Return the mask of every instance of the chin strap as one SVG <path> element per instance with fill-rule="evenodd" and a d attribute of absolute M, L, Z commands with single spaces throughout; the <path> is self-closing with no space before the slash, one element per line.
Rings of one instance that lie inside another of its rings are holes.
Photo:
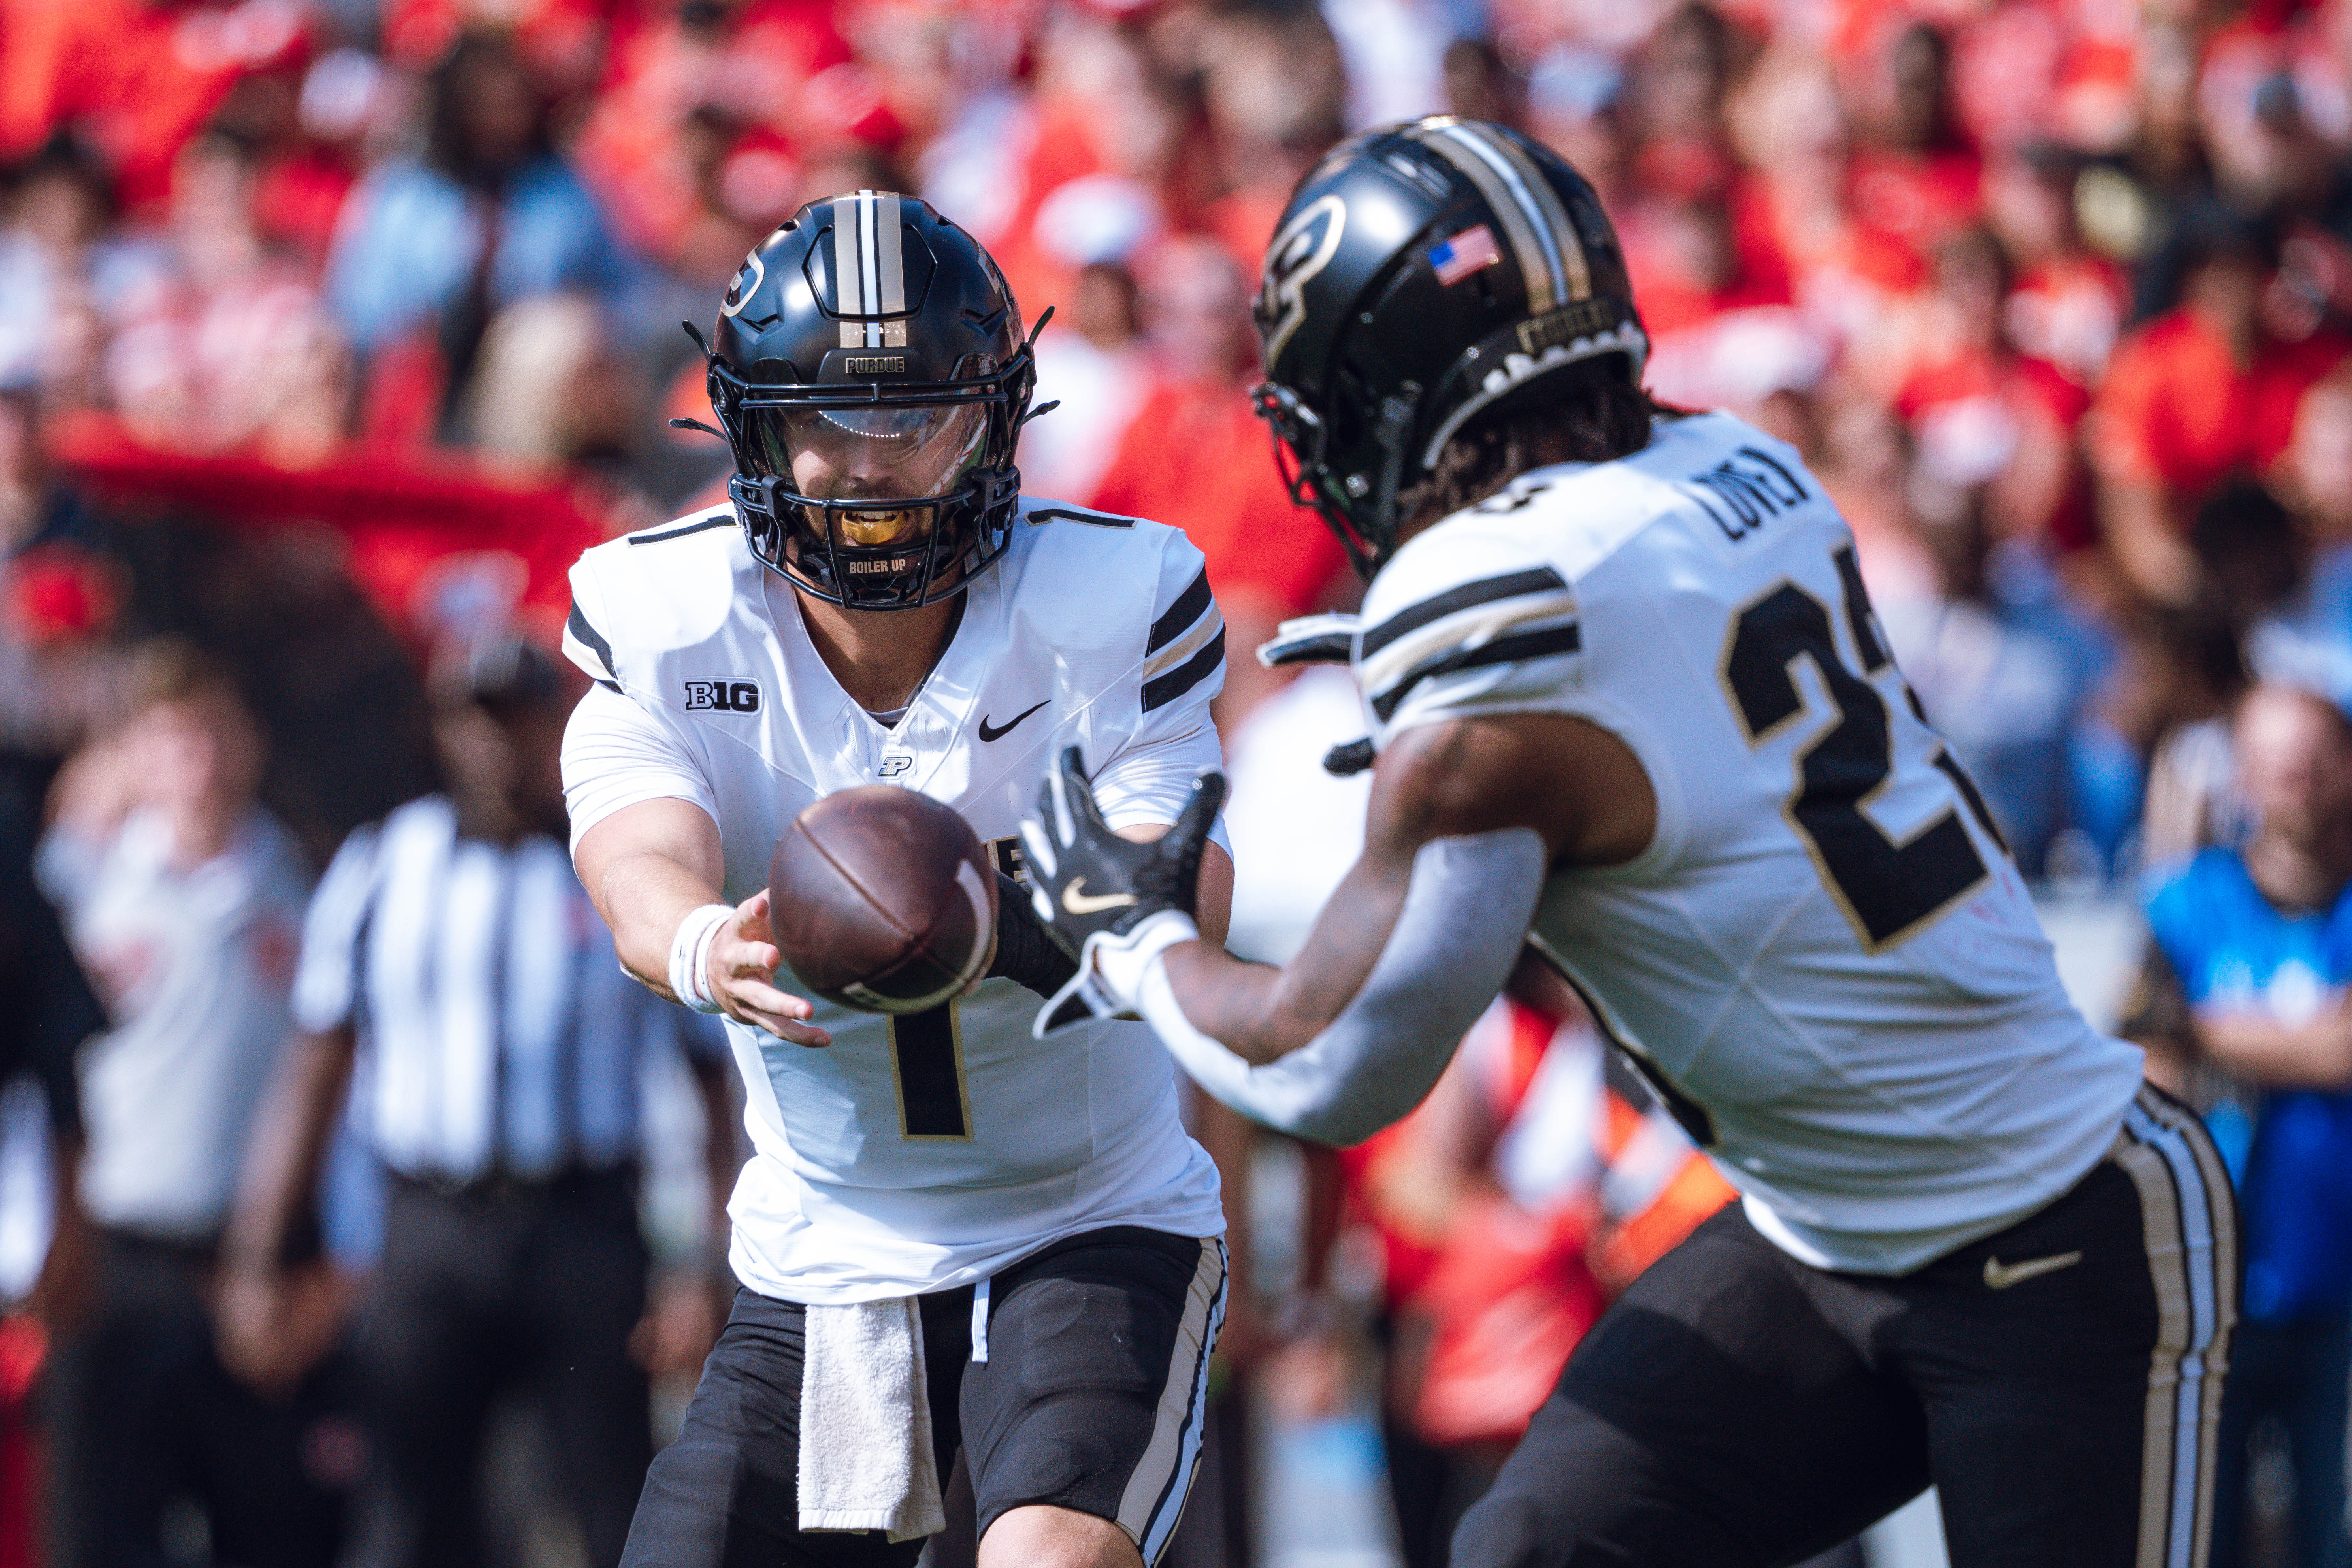
<path fill-rule="evenodd" d="M 724 430 L 697 419 L 674 417 L 667 421 L 670 428 L 691 429 L 714 436 L 729 445 L 731 455 L 734 451 L 733 440 Z M 692 321 L 681 321 L 681 327 L 703 355 L 707 368 L 715 356 L 701 331 Z"/>
<path fill-rule="evenodd" d="M 1034 386 L 1034 345 L 1039 336 L 1055 313 L 1055 306 L 1047 305 L 1031 328 L 1023 344 L 1023 352 L 1031 356 L 1031 386 Z M 1037 406 L 1026 409 L 1013 426 L 1013 434 L 1016 438 L 1021 431 L 1031 421 L 1059 407 L 1062 400 L 1055 399 Z"/>

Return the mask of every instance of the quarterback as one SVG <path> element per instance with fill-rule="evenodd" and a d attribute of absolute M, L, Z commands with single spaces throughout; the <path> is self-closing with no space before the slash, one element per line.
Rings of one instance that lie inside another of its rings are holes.
<path fill-rule="evenodd" d="M 1000 271 L 971 238 L 915 198 L 863 191 L 806 205 L 745 259 L 708 341 L 710 399 L 737 463 L 729 506 L 593 548 L 576 564 L 565 650 L 596 682 L 572 719 L 562 759 L 576 868 L 638 979 L 729 1022 L 754 1152 L 732 1196 L 731 1268 L 743 1287 L 675 1442 L 651 1468 L 623 1562 L 644 1568 L 908 1568 L 939 1523 L 938 1488 L 961 1444 L 977 1498 L 983 1563 L 1044 1568 L 1135 1568 L 1166 1547 L 1197 1466 L 1207 1364 L 1224 1304 L 1223 1226 L 1216 1169 L 1180 1123 L 1172 1066 L 1144 1024 L 1094 1021 L 1045 1047 L 1029 1037 L 1029 1011 L 1072 970 L 1016 893 L 1004 899 L 992 977 L 931 1012 L 884 1017 L 800 997 L 768 936 L 767 858 L 795 814 L 827 793 L 881 782 L 953 805 L 1012 871 L 1011 842 L 1044 759 L 1074 743 L 1099 760 L 1097 788 L 1110 828 L 1146 840 L 1177 821 L 1194 777 L 1220 755 L 1208 703 L 1223 683 L 1223 630 L 1197 552 L 1174 529 L 1025 499 L 1012 458 L 1034 384 L 1030 346 Z M 1231 891 L 1231 861 L 1209 847 L 1198 879 L 1205 925 L 1217 930 Z"/>
<path fill-rule="evenodd" d="M 1591 1331 L 1453 1548 L 1456 1565 L 1791 1563 L 1842 1542 L 1935 1482 L 1955 1567 L 2189 1568 L 2204 1560 L 2216 1414 L 2236 1293 L 2233 1197 L 2198 1119 L 2143 1081 L 2138 1051 L 2096 1034 L 2065 998 L 2025 889 L 1973 786 L 1921 715 L 1865 598 L 1850 531 L 1793 449 L 1726 414 L 1675 415 L 1639 390 L 1645 343 L 1616 239 L 1591 187 L 1561 159 L 1497 126 L 1438 118 L 1348 142 L 1304 179 L 1269 249 L 1256 307 L 1267 379 L 1257 394 L 1299 493 L 1339 532 L 1370 582 L 1360 618 L 1297 626 L 1274 658 L 1325 649 L 1353 662 L 1373 733 L 1351 758 L 1375 766 L 1365 851 L 1288 968 L 1244 965 L 1196 935 L 1171 840 L 1139 847 L 1107 831 L 1075 754 L 1052 772 L 1025 836 L 1043 893 L 1078 875 L 1138 900 L 1087 918 L 1052 911 L 1082 952 L 1090 1006 L 1141 1012 L 1204 1088 L 1264 1121 L 1338 1142 L 1360 1139 L 1410 1109 L 1528 943 L 1570 981 L 1743 1196 L 1643 1275 Z"/>

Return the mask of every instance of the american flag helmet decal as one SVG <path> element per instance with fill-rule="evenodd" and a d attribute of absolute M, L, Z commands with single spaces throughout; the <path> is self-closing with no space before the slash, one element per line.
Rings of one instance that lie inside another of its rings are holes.
<path fill-rule="evenodd" d="M 1441 284 L 1450 287 L 1504 258 L 1489 226 L 1480 224 L 1451 237 L 1428 252 L 1428 258 Z"/>

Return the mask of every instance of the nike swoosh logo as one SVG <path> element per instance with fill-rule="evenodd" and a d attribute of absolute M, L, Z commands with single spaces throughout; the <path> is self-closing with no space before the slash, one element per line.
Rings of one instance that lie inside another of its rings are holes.
<path fill-rule="evenodd" d="M 1065 910 L 1075 915 L 1087 915 L 1111 909 L 1135 905 L 1138 900 L 1132 892 L 1112 895 L 1090 896 L 1081 893 L 1086 879 L 1082 876 L 1073 879 L 1064 891 L 1062 900 Z"/>
<path fill-rule="evenodd" d="M 2063 1269 L 2079 1262 L 2084 1255 L 2077 1250 L 2005 1266 L 1989 1255 L 1984 1261 L 1983 1279 L 1987 1288 L 1997 1290 L 2005 1289 L 2029 1279 Z"/>
<path fill-rule="evenodd" d="M 984 714 L 979 727 L 979 736 L 983 742 L 992 742 L 1007 733 L 1027 718 L 1047 705 L 1048 699 L 1022 712 L 1002 726 L 992 726 Z"/>

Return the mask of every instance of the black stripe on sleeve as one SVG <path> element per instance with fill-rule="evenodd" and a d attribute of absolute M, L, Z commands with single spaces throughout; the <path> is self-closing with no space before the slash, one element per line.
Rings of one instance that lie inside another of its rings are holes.
<path fill-rule="evenodd" d="M 1148 713 L 1178 699 L 1223 664 L 1225 652 L 1225 630 L 1221 626 L 1213 638 L 1186 662 L 1145 683 L 1142 688 L 1141 710 Z"/>
<path fill-rule="evenodd" d="M 731 526 L 737 521 L 731 509 L 710 514 L 691 522 L 661 531 L 628 535 L 628 542 L 632 546 L 665 542 L 717 528 Z"/>
<path fill-rule="evenodd" d="M 1148 656 L 1174 640 L 1195 623 L 1208 607 L 1212 598 L 1205 566 L 1170 607 L 1154 621 L 1150 631 L 1146 651 Z"/>
<path fill-rule="evenodd" d="M 1027 515 L 1033 525 L 1054 520 L 1063 520 L 1090 526 L 1126 530 L 1133 529 L 1136 520 L 1109 514 L 1066 508 L 1041 508 L 1033 509 Z"/>
<path fill-rule="evenodd" d="M 1456 647 L 1417 665 L 1384 691 L 1372 697 L 1371 708 L 1381 723 L 1387 722 L 1414 687 L 1425 679 L 1466 669 L 1581 651 L 1580 625 L 1570 624 L 1503 637 L 1474 648 Z"/>
<path fill-rule="evenodd" d="M 611 647 L 605 637 L 591 625 L 574 599 L 567 621 L 567 630 L 581 643 L 597 655 L 607 676 L 614 674 L 614 664 Z"/>
<path fill-rule="evenodd" d="M 1565 588 L 1565 581 L 1554 568 L 1544 566 L 1468 583 L 1408 606 L 1363 633 L 1359 658 L 1369 658 L 1393 642 L 1423 626 L 1475 605 L 1532 593 Z"/>

